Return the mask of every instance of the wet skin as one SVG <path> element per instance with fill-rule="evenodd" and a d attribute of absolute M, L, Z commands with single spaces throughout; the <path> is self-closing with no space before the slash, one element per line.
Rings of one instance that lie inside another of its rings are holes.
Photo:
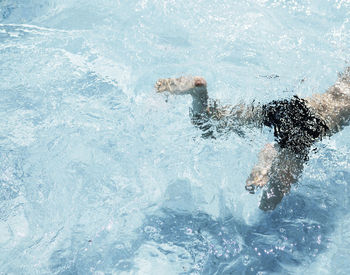
<path fill-rule="evenodd" d="M 207 83 L 204 78 L 197 76 L 185 76 L 187 77 L 160 79 L 156 82 L 155 88 L 158 93 L 166 92 L 176 95 L 192 95 L 192 115 L 195 119 L 192 118 L 192 122 L 203 130 L 208 129 L 200 126 L 202 117 L 208 118 L 212 121 L 217 122 L 215 126 L 218 133 L 226 133 L 231 130 L 238 132 L 236 128 L 241 126 L 252 127 L 262 127 L 262 109 L 258 106 L 247 105 L 241 104 L 233 106 L 221 106 L 215 101 L 210 101 L 207 90 Z M 277 143 L 265 145 L 259 154 L 258 162 L 253 168 L 246 182 L 246 189 L 253 194 L 256 188 L 267 187 L 263 192 L 259 207 L 263 210 L 273 210 L 289 191 L 292 184 L 297 181 L 302 172 L 305 159 L 298 156 L 290 150 L 281 148 Z M 323 120 L 330 130 L 323 134 L 329 136 L 340 131 L 344 127 L 350 124 L 350 68 L 347 68 L 339 77 L 336 83 L 325 92 L 320 94 L 315 94 L 309 97 L 305 98 L 305 102 L 309 109 Z"/>

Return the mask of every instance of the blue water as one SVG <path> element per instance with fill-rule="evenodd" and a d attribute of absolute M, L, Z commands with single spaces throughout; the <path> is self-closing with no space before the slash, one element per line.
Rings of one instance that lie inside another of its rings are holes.
<path fill-rule="evenodd" d="M 250 102 L 254 100 L 264 102 L 297 94 L 302 97 L 323 91 L 333 84 L 339 72 L 350 62 L 350 2 L 345 0 L 243 0 L 239 1 L 211 0 L 186 1 L 180 0 L 83 0 L 0 0 L 0 274 L 302 274 L 307 272 L 317 274 L 350 274 L 350 268 L 350 189 L 350 126 L 338 134 L 317 144 L 317 149 L 311 156 L 298 183 L 273 212 L 264 213 L 257 208 L 261 194 L 251 195 L 244 190 L 245 180 L 257 159 L 257 153 L 265 143 L 272 141 L 272 135 L 268 130 L 248 132 L 246 139 L 232 134 L 217 140 L 203 140 L 199 131 L 192 126 L 188 117 L 189 97 L 167 97 L 154 93 L 153 85 L 158 78 L 190 74 L 204 76 L 207 80 L 211 97 L 220 99 L 224 103 Z"/>

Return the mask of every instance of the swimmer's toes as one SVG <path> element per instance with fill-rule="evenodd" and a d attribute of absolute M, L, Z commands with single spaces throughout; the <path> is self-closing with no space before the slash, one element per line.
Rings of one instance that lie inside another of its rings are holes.
<path fill-rule="evenodd" d="M 246 185 L 245 188 L 250 194 L 255 194 L 255 186 L 253 185 Z"/>
<path fill-rule="evenodd" d="M 163 92 L 167 90 L 167 87 L 165 82 L 164 79 L 160 79 L 156 82 L 155 86 L 156 92 L 159 93 Z"/>

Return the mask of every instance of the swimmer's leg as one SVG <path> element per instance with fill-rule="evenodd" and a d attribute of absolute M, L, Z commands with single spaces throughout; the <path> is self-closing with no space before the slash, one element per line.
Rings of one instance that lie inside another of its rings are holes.
<path fill-rule="evenodd" d="M 346 67 L 348 68 L 345 68 L 344 72 L 338 74 L 338 78 L 337 83 L 342 83 L 348 86 L 350 86 L 350 67 Z"/>
<path fill-rule="evenodd" d="M 328 88 L 326 92 L 321 94 L 316 93 L 305 99 L 308 105 L 323 119 L 329 129 L 323 133 L 322 136 L 335 134 L 340 131 L 346 126 L 350 125 L 350 67 L 347 67 L 343 73 L 339 73 L 338 78 L 335 84 Z"/>
<path fill-rule="evenodd" d="M 207 88 L 207 84 L 204 78 L 196 76 L 195 77 L 191 76 L 185 76 L 187 77 L 159 79 L 156 83 L 155 86 L 157 93 L 168 92 L 171 94 L 178 95 L 192 95 L 192 111 L 194 115 L 201 115 L 207 113 L 208 101 L 209 97 L 208 96 Z"/>
<path fill-rule="evenodd" d="M 271 167 L 273 162 L 277 155 L 277 151 L 273 144 L 266 144 L 262 150 L 260 152 L 258 158 L 258 162 L 253 168 L 251 173 L 246 182 L 246 188 L 250 193 L 254 193 L 254 191 L 256 187 L 262 187 L 266 185 L 269 180 L 268 174 L 270 173 Z"/>
<path fill-rule="evenodd" d="M 186 77 L 174 78 L 159 79 L 156 83 L 155 87 L 158 93 L 169 92 L 170 94 L 181 95 L 192 95 L 192 101 L 191 118 L 193 124 L 203 131 L 203 137 L 210 137 L 214 138 L 220 135 L 231 131 L 235 132 L 241 136 L 243 126 L 262 127 L 262 110 L 261 106 L 238 104 L 234 106 L 221 106 L 216 100 L 209 100 L 207 89 L 207 83 L 204 78 L 196 76 L 197 77 L 187 76 Z"/>
<path fill-rule="evenodd" d="M 273 210 L 281 201 L 286 193 L 288 193 L 292 184 L 296 182 L 302 172 L 305 161 L 305 156 L 298 155 L 286 149 L 279 149 L 272 163 L 270 170 L 268 174 L 268 185 L 266 190 L 264 190 L 260 203 L 259 208 L 265 211 L 269 210 Z"/>
<path fill-rule="evenodd" d="M 192 99 L 191 118 L 192 123 L 203 132 L 202 137 L 207 138 L 214 138 L 214 132 L 212 128 L 213 126 L 211 119 L 214 113 L 209 110 L 208 103 L 209 99 L 207 89 L 207 84 L 204 78 L 198 77 L 187 76 L 185 77 L 175 78 L 159 79 L 156 83 L 155 87 L 158 93 L 167 92 L 171 94 L 178 95 L 191 95 Z"/>

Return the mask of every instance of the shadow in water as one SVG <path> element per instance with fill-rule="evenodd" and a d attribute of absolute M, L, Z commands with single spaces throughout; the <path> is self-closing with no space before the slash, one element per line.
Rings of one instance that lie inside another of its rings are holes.
<path fill-rule="evenodd" d="M 273 212 L 260 212 L 254 224 L 248 224 L 241 218 L 232 216 L 216 219 L 205 213 L 190 211 L 196 208 L 185 194 L 191 191 L 181 184 L 181 191 L 171 203 L 166 203 L 162 209 L 145 217 L 144 222 L 137 230 L 128 232 L 128 236 L 121 237 L 120 232 L 114 232 L 104 229 L 91 240 L 82 237 L 86 234 L 84 228 L 75 227 L 70 238 L 66 239 L 50 257 L 50 271 L 56 274 L 86 274 L 92 271 L 106 271 L 131 272 L 136 271 L 145 272 L 165 270 L 167 268 L 173 272 L 185 274 L 258 274 L 293 274 L 305 266 L 309 266 L 322 253 L 326 251 L 341 215 L 346 214 L 349 204 L 347 189 L 339 188 L 346 186 L 350 174 L 345 171 L 330 177 L 331 185 L 326 184 L 319 179 L 309 179 L 308 183 L 288 195 Z M 177 191 L 170 188 L 171 193 Z M 338 186 L 337 181 L 343 183 Z"/>
<path fill-rule="evenodd" d="M 260 271 L 271 273 L 287 273 L 292 272 L 294 268 L 300 265 L 307 265 L 318 255 L 327 248 L 327 237 L 333 230 L 334 214 L 326 208 L 321 208 L 312 201 L 298 194 L 286 197 L 283 206 L 272 212 L 266 213 L 261 212 L 261 219 L 254 225 L 248 225 L 243 221 L 232 216 L 224 219 L 215 220 L 208 215 L 203 213 L 192 214 L 188 213 L 180 213 L 164 209 L 160 215 L 149 216 L 144 228 L 144 238 L 155 243 L 161 247 L 164 242 L 185 249 L 191 256 L 191 263 L 192 269 L 188 270 L 183 269 L 185 273 L 220 274 L 255 274 Z M 164 254 L 170 253 L 163 249 Z M 161 252 L 163 248 L 158 248 Z"/>

